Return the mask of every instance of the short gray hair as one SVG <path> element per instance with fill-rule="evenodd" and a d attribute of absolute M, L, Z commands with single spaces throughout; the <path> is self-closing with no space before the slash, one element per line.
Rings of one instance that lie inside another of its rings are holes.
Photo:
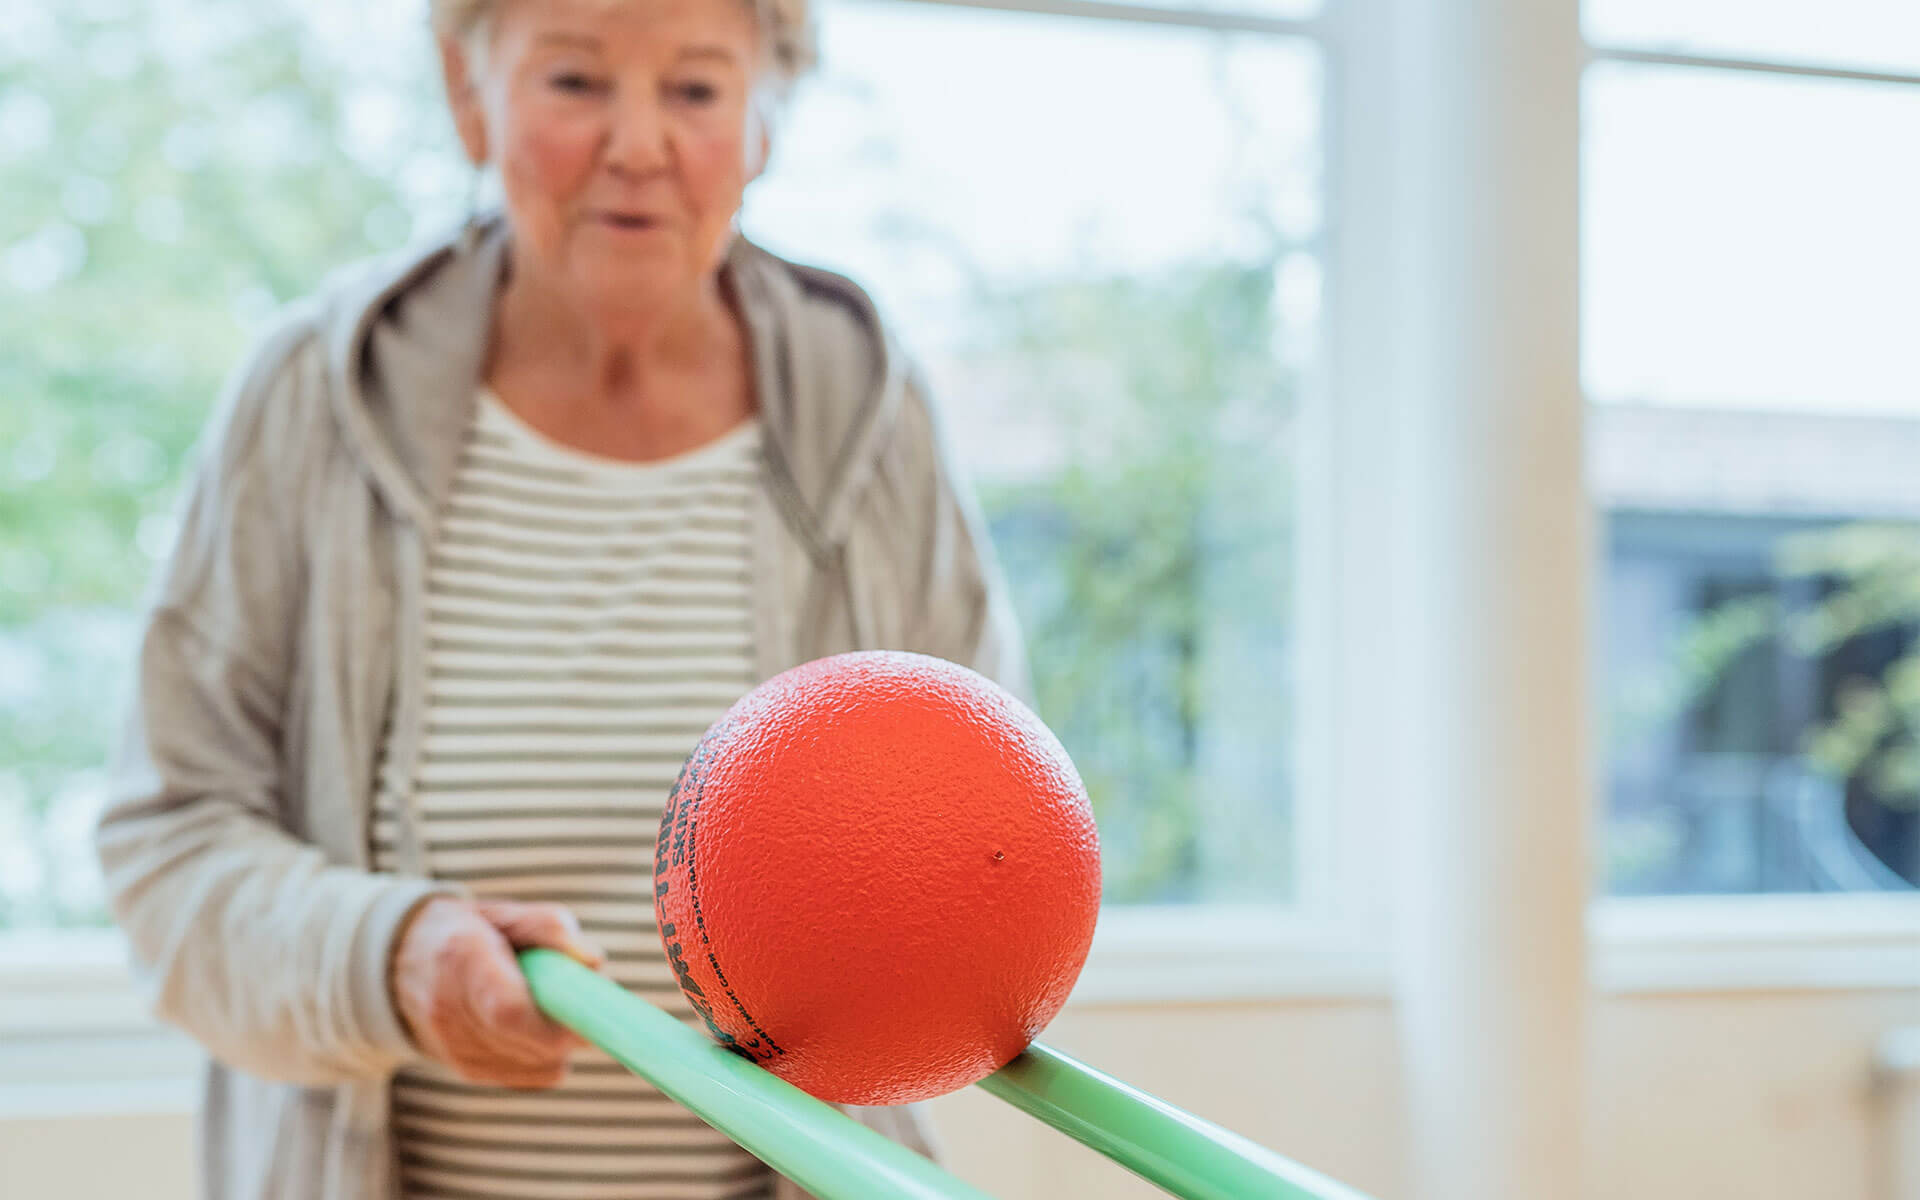
<path fill-rule="evenodd" d="M 772 87 L 777 97 L 784 101 L 797 81 L 815 66 L 818 56 L 816 36 L 809 0 L 742 0 L 753 16 L 768 53 Z M 501 0 L 430 0 L 430 17 L 435 35 L 456 40 L 468 49 L 470 57 L 479 59 L 487 24 Z"/>

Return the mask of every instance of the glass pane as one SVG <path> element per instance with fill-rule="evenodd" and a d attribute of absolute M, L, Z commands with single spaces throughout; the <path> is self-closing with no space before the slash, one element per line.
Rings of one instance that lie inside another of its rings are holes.
<path fill-rule="evenodd" d="M 1589 394 L 1599 400 L 1756 408 L 1920 414 L 1920 249 L 1913 218 L 1920 209 L 1920 155 L 1896 152 L 1920 127 L 1920 88 L 1612 64 L 1590 69 L 1585 92 L 1584 373 Z"/>
<path fill-rule="evenodd" d="M 1703 54 L 1869 70 L 1920 72 L 1920 7 L 1903 0 L 1822 0 L 1817 5 L 1798 0 L 1585 0 L 1584 13 L 1586 36 L 1595 44 L 1691 54 Z"/>
<path fill-rule="evenodd" d="M 1311 46 L 1272 37 L 1237 37 L 986 11 L 846 2 L 828 8 L 823 26 L 828 74 L 803 93 L 771 174 L 748 200 L 747 229 L 782 252 L 842 269 L 869 286 L 929 370 L 962 458 L 978 485 L 1027 630 L 1041 708 L 1086 775 L 1102 825 L 1109 901 L 1278 900 L 1292 895 L 1288 621 L 1293 381 L 1315 352 L 1320 270 L 1308 243 L 1319 226 L 1319 63 Z M 981 62 L 995 63 L 995 85 L 980 86 Z"/>
<path fill-rule="evenodd" d="M 747 211 L 750 228 L 793 256 L 840 266 L 873 288 L 939 382 L 956 442 L 978 480 L 1026 620 L 1045 713 L 1073 746 L 1103 807 L 1115 899 L 1283 898 L 1291 894 L 1286 644 L 1274 633 L 1286 616 L 1292 379 L 1313 360 L 1319 303 L 1318 63 L 1295 42 L 907 5 L 845 6 L 824 14 L 830 73 L 807 90 Z M 0 297 L 0 756 L 0 927 L 104 921 L 88 843 L 114 727 L 98 715 L 125 687 L 138 594 L 169 539 L 174 479 L 218 386 L 263 316 L 343 263 L 445 225 L 463 210 L 468 177 L 446 128 L 418 5 L 197 0 L 30 0 L 0 6 Z"/>
<path fill-rule="evenodd" d="M 1648 408 L 1598 412 L 1599 451 L 1616 457 L 1602 483 L 1610 505 L 1603 606 L 1606 681 L 1612 701 L 1603 870 L 1609 891 L 1632 894 L 1909 890 L 1920 885 L 1920 752 L 1912 733 L 1920 707 L 1920 504 L 1909 503 L 1906 523 L 1870 524 L 1788 514 L 1763 503 L 1682 509 L 1666 480 L 1670 507 L 1629 507 L 1645 469 L 1625 461 L 1628 446 L 1651 439 L 1705 434 L 1729 450 L 1782 436 L 1834 446 L 1883 436 L 1884 430 L 1830 428 L 1831 417 L 1761 429 L 1714 427 L 1741 417 Z M 1920 428 L 1898 433 L 1908 453 L 1920 453 Z"/>
<path fill-rule="evenodd" d="M 1910 284 L 1920 266 L 1910 215 L 1920 206 L 1920 165 L 1884 151 L 1920 119 L 1920 89 L 1602 64 L 1589 72 L 1585 154 L 1584 314 L 1592 483 L 1608 524 L 1599 616 L 1608 723 L 1602 871 L 1609 891 L 1636 894 L 1907 890 L 1920 880 L 1920 553 L 1920 352 L 1920 305 Z"/>
<path fill-rule="evenodd" d="M 370 4 L 330 7 L 241 0 L 17 0 L 0 6 L 0 304 L 0 661 L 0 927 L 104 921 L 89 839 L 116 724 L 110 717 L 128 683 L 135 602 L 169 540 L 174 478 L 219 386 L 264 313 L 312 287 L 327 270 L 445 221 L 463 205 L 466 177 L 433 99 L 436 83 L 418 7 Z M 307 8 L 323 14 L 319 28 L 303 23 Z"/>

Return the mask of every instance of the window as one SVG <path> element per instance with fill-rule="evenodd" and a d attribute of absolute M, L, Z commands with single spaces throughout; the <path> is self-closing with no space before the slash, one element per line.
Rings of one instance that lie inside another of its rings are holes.
<path fill-rule="evenodd" d="M 401 72 L 366 43 L 424 57 L 425 42 L 381 5 L 367 5 L 356 26 L 305 26 L 292 6 L 191 0 L 34 3 L 0 9 L 0 306 L 0 571 L 0 928 L 98 924 L 106 920 L 89 843 L 120 701 L 127 689 L 138 596 L 169 541 L 174 481 L 219 387 L 261 319 L 342 261 L 393 245 L 457 212 L 464 179 L 437 123 L 414 120 L 433 80 L 424 65 Z"/>
<path fill-rule="evenodd" d="M 1311 0 L 1249 0 L 1238 18 L 1210 4 L 1141 21 L 869 0 L 829 0 L 821 10 L 827 71 L 803 87 L 769 177 L 748 194 L 746 227 L 778 251 L 845 271 L 870 287 L 929 372 L 988 514 L 1029 635 L 1042 711 L 1076 756 L 1098 805 L 1114 902 L 1285 902 L 1295 897 L 1290 612 L 1297 383 L 1318 359 L 1322 55 L 1291 19 L 1310 15 Z M 342 262 L 400 245 L 459 219 L 469 182 L 441 113 L 421 5 L 260 3 L 255 0 L 28 0 L 0 7 L 0 372 L 0 766 L 0 929 L 100 924 L 106 921 L 88 842 L 127 681 L 140 589 L 167 547 L 176 478 L 222 379 L 263 319 Z"/>
<path fill-rule="evenodd" d="M 1920 446 L 1920 360 L 1913 355 L 1920 250 L 1911 219 L 1920 206 L 1920 162 L 1897 151 L 1920 121 L 1920 15 L 1908 6 L 1865 0 L 1808 10 L 1799 5 L 1587 0 L 1587 35 L 1599 48 L 1585 78 L 1584 361 L 1596 501 L 1607 518 L 1600 625 L 1610 706 L 1602 869 L 1609 891 L 1639 894 L 1910 890 L 1920 883 L 1920 493 L 1913 485 Z"/>
<path fill-rule="evenodd" d="M 1112 901 L 1277 901 L 1291 897 L 1288 617 L 1295 381 L 1315 355 L 1319 279 L 1319 52 L 1301 38 L 863 0 L 835 0 L 823 12 L 825 74 L 804 93 L 773 171 L 747 203 L 746 227 L 775 248 L 837 266 L 872 288 L 941 389 L 945 419 L 977 484 L 1027 632 L 1041 711 L 1074 755 L 1097 807 Z"/>

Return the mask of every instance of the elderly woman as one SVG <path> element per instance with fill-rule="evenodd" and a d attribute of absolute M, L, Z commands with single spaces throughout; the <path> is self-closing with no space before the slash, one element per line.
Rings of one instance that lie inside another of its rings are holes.
<path fill-rule="evenodd" d="M 436 0 L 434 18 L 454 123 L 473 163 L 499 169 L 505 211 L 406 261 L 355 271 L 294 310 L 237 373 L 210 435 L 141 647 L 136 710 L 98 842 L 109 892 L 160 1013 L 210 1050 L 201 1157 L 206 1195 L 237 1200 L 404 1197 L 716 1198 L 799 1194 L 744 1150 L 536 1013 L 510 952 L 532 944 L 565 950 L 691 1022 L 653 929 L 650 847 L 672 776 L 705 727 L 751 684 L 806 659 L 857 648 L 907 648 L 958 660 L 1021 689 L 1019 644 L 978 520 L 941 447 L 925 394 L 857 286 L 749 246 L 733 229 L 744 189 L 765 164 L 775 107 L 811 54 L 800 0 Z M 914 1110 L 873 1108 L 852 1115 L 929 1155 L 930 1137 Z"/>

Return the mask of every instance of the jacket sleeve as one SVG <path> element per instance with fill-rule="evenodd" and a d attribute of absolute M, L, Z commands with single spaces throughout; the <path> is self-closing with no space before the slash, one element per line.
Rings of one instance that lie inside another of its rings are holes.
<path fill-rule="evenodd" d="M 910 462 L 902 488 L 920 513 L 921 598 L 912 646 L 969 667 L 998 682 L 1030 706 L 1034 700 L 1022 631 L 975 494 L 955 463 L 935 406 L 917 370 L 910 374 L 896 430 L 898 461 Z"/>
<path fill-rule="evenodd" d="M 304 572 L 296 519 L 299 466 L 315 453 L 298 438 L 300 337 L 287 333 L 271 340 L 230 386 L 186 495 L 176 547 L 159 578 L 138 648 L 134 696 L 95 841 L 110 905 L 130 944 L 138 977 L 156 1016 L 189 1032 L 221 1061 L 258 1076 L 313 1085 L 380 1076 L 415 1054 L 389 999 L 386 977 L 390 947 L 407 914 L 436 887 L 330 863 L 321 849 L 291 836 L 282 820 L 283 736 Z"/>

